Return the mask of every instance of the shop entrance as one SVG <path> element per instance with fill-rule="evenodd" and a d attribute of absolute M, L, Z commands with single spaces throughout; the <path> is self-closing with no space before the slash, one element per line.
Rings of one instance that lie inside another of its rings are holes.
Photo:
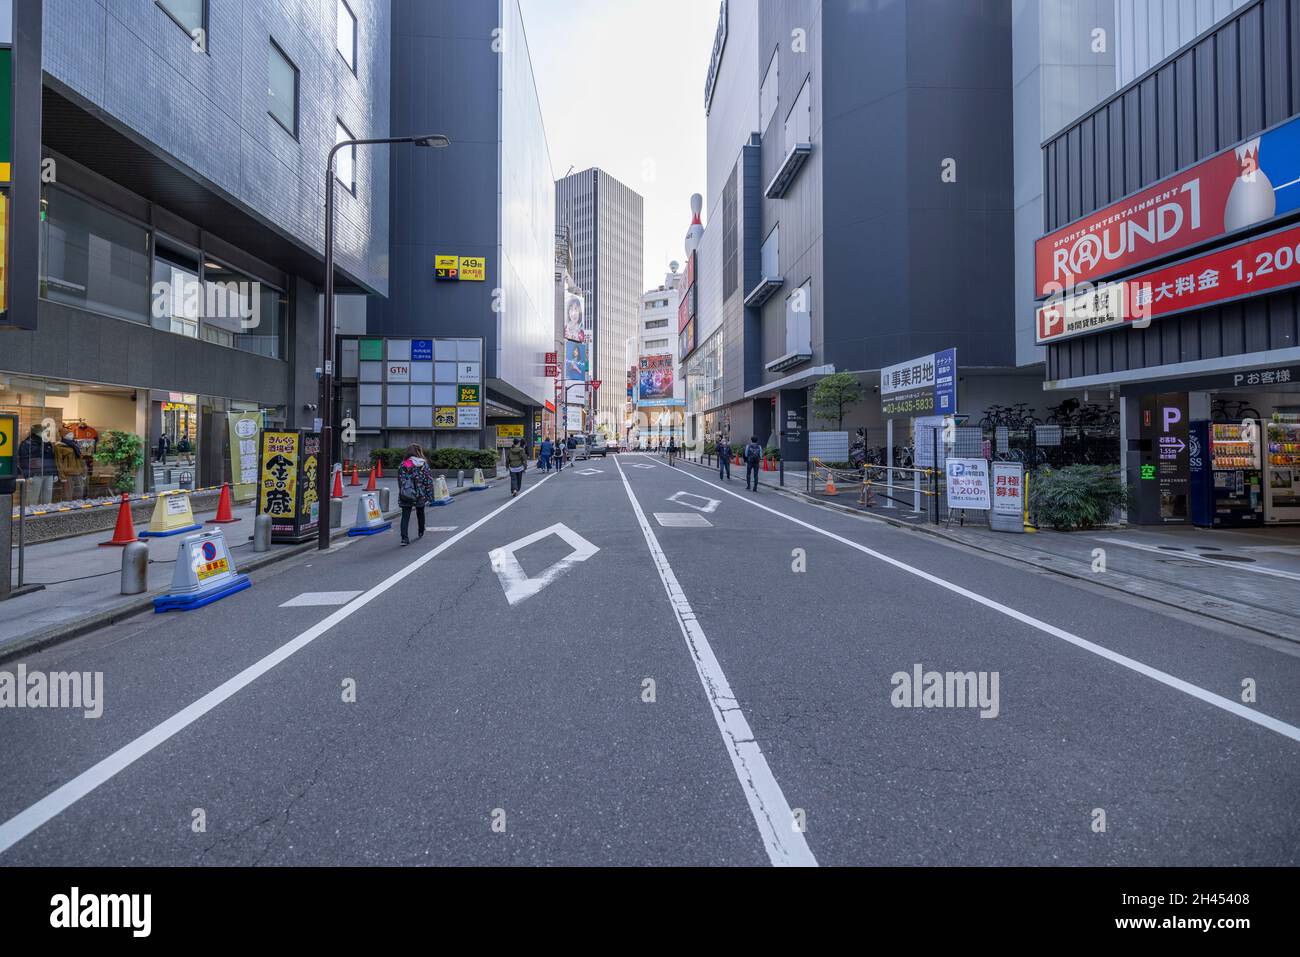
<path fill-rule="evenodd" d="M 1274 371 L 1271 382 L 1240 388 L 1217 390 L 1209 393 L 1208 454 L 1212 496 L 1216 504 L 1209 523 L 1239 525 L 1300 523 L 1300 381 L 1276 381 L 1279 370 Z M 1261 376 L 1256 373 L 1246 376 L 1247 380 Z M 1214 523 L 1214 517 L 1231 520 Z"/>

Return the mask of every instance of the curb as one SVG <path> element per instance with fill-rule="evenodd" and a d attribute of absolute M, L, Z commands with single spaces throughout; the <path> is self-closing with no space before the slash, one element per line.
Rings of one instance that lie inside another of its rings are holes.
<path fill-rule="evenodd" d="M 115 607 L 17 639 L 0 647 L 0 664 L 7 663 L 17 658 L 61 644 L 153 609 L 153 597 L 160 592 L 154 590 Z M 305 542 L 264 553 L 254 553 L 252 557 L 240 562 L 239 569 L 243 575 L 316 549 L 317 542 Z M 347 526 L 331 531 L 331 541 L 347 537 Z M 401 516 L 400 508 L 384 513 L 385 520 L 391 520 Z M 471 490 L 467 487 L 450 491 L 452 495 L 467 493 Z"/>
<path fill-rule="evenodd" d="M 928 524 L 914 524 L 876 512 L 866 512 L 836 503 L 822 500 L 792 487 L 769 486 L 775 491 L 815 505 L 929 536 L 1050 572 L 1063 577 L 1100 586 L 1185 611 L 1192 611 L 1210 619 L 1271 637 L 1300 643 L 1300 634 L 1293 619 L 1261 608 L 1181 589 L 1137 576 L 1126 576 L 1124 583 L 1112 583 L 1089 570 L 1085 573 L 1070 566 L 1081 563 L 1051 553 L 1026 549 L 1014 541 L 998 542 L 997 546 L 960 538 Z M 713 472 L 710 466 L 694 462 L 685 463 Z"/>

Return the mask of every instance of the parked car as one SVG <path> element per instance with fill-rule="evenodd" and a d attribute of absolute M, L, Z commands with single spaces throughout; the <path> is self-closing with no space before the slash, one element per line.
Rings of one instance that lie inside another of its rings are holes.
<path fill-rule="evenodd" d="M 609 446 L 605 438 L 598 434 L 593 436 L 589 437 L 589 454 L 592 456 L 599 455 L 603 458 L 606 458 L 609 450 Z"/>

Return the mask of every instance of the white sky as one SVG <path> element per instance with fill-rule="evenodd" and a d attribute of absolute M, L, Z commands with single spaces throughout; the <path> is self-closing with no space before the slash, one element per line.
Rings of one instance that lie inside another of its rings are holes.
<path fill-rule="evenodd" d="M 642 195 L 645 201 L 645 289 L 660 285 L 672 259 L 684 264 L 684 235 L 690 223 L 689 195 L 705 191 L 705 124 L 703 90 L 720 4 L 714 0 L 520 0 L 555 175 L 562 178 L 572 165 L 576 171 L 598 166 Z"/>

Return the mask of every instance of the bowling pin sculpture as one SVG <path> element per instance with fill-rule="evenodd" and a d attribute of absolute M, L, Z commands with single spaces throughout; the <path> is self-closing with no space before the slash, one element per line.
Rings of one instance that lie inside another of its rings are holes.
<path fill-rule="evenodd" d="M 1267 176 L 1259 167 L 1260 138 L 1256 137 L 1235 149 L 1240 172 L 1228 195 L 1224 215 L 1224 231 L 1233 231 L 1270 218 L 1275 214 L 1275 196 L 1273 187 Z"/>

